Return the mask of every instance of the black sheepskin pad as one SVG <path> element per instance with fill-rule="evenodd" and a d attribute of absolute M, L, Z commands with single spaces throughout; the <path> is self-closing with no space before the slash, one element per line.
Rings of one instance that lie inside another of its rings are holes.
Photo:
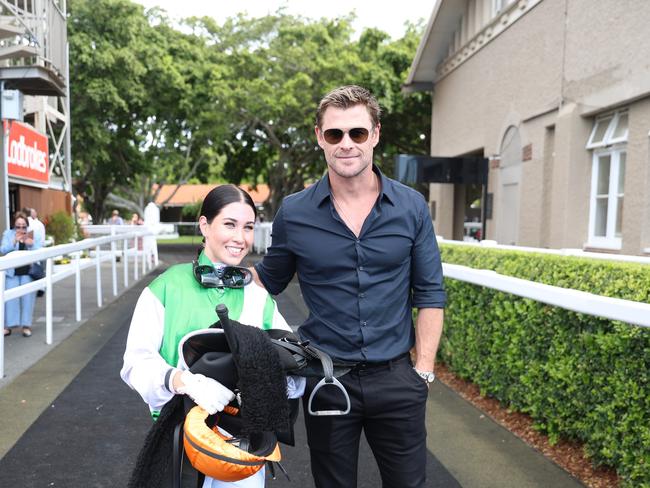
<path fill-rule="evenodd" d="M 177 394 L 163 407 L 158 418 L 146 436 L 143 446 L 140 451 L 135 466 L 128 483 L 128 488 L 157 488 L 161 486 L 166 472 L 169 468 L 173 442 L 173 435 L 174 427 L 184 420 L 184 407 L 183 396 Z"/>
<path fill-rule="evenodd" d="M 224 328 L 236 366 L 239 378 L 238 383 L 242 401 L 241 414 L 243 421 L 243 435 L 257 432 L 274 431 L 287 431 L 290 426 L 290 410 L 287 398 L 286 379 L 277 350 L 270 341 L 266 333 L 260 329 L 231 320 Z"/>

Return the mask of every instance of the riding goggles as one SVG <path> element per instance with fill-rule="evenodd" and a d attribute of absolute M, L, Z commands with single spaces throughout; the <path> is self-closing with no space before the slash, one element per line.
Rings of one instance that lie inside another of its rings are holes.
<path fill-rule="evenodd" d="M 193 266 L 194 277 L 201 285 L 207 288 L 242 288 L 249 284 L 253 279 L 251 271 L 244 267 L 221 265 L 217 266 L 207 265 L 199 265 L 197 261 L 194 261 Z"/>

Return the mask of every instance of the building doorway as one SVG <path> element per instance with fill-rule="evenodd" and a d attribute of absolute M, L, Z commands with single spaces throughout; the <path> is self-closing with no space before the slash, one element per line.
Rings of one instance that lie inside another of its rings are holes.
<path fill-rule="evenodd" d="M 520 133 L 517 127 L 511 126 L 506 132 L 502 141 L 500 153 L 499 188 L 499 206 L 497 226 L 497 243 L 508 245 L 516 245 L 518 242 L 521 174 L 522 168 L 522 153 Z"/>

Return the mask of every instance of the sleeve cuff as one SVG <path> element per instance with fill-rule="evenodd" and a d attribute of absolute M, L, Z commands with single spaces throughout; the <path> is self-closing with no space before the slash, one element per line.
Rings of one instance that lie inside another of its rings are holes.
<path fill-rule="evenodd" d="M 178 370 L 174 368 L 170 368 L 166 373 L 164 379 L 164 386 L 167 391 L 173 394 L 177 393 L 174 388 L 173 385 L 172 380 L 173 382 L 174 373 L 180 370 Z"/>

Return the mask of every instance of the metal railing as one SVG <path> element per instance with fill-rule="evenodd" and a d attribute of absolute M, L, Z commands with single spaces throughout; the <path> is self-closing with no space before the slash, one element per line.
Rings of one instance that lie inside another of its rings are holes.
<path fill-rule="evenodd" d="M 573 311 L 586 314 L 624 322 L 644 327 L 650 327 L 650 304 L 603 296 L 577 290 L 564 288 L 530 281 L 499 274 L 491 270 L 475 269 L 459 265 L 443 263 L 443 274 L 445 278 L 450 278 L 493 289 Z"/>
<path fill-rule="evenodd" d="M 255 253 L 261 254 L 265 254 L 268 248 L 271 244 L 271 238 L 272 222 L 263 222 L 255 225 L 254 238 L 253 249 Z"/>
<path fill-rule="evenodd" d="M 117 259 L 122 263 L 124 288 L 128 287 L 129 279 L 129 258 L 133 260 L 133 279 L 138 280 L 140 272 L 144 275 L 148 269 L 158 266 L 157 246 L 153 233 L 145 227 L 136 228 L 130 227 L 127 232 L 112 230 L 112 235 L 87 239 L 74 243 L 54 246 L 31 251 L 15 251 L 0 258 L 0 322 L 4 327 L 5 317 L 5 302 L 41 290 L 45 291 L 46 344 L 52 344 L 53 334 L 53 302 L 52 298 L 53 284 L 70 276 L 75 276 L 75 319 L 81 322 L 81 271 L 94 266 L 96 274 L 96 294 L 98 307 L 102 307 L 101 262 L 111 261 L 112 283 L 112 291 L 114 296 L 118 295 L 117 280 Z M 5 290 L 6 271 L 14 268 L 45 261 L 45 277 L 10 289 Z M 4 336 L 0 336 L 0 380 L 4 375 Z M 54 259 L 67 255 L 72 257 L 70 264 L 54 267 Z M 90 258 L 81 258 L 85 250 L 89 252 Z M 118 243 L 122 244 L 118 251 Z"/>
<path fill-rule="evenodd" d="M 477 269 L 459 265 L 443 263 L 443 277 L 458 280 L 512 294 L 572 311 L 619 321 L 643 327 L 650 327 L 650 304 L 628 300 L 608 297 L 591 293 L 544 284 L 503 275 L 491 270 Z M 614 255 L 582 251 L 578 249 L 548 249 L 503 245 L 499 245 L 492 241 L 484 241 L 473 243 L 446 240 L 439 238 L 440 243 L 464 246 L 502 249 L 524 252 L 583 257 L 593 259 L 650 264 L 650 258 L 638 256 Z"/>

